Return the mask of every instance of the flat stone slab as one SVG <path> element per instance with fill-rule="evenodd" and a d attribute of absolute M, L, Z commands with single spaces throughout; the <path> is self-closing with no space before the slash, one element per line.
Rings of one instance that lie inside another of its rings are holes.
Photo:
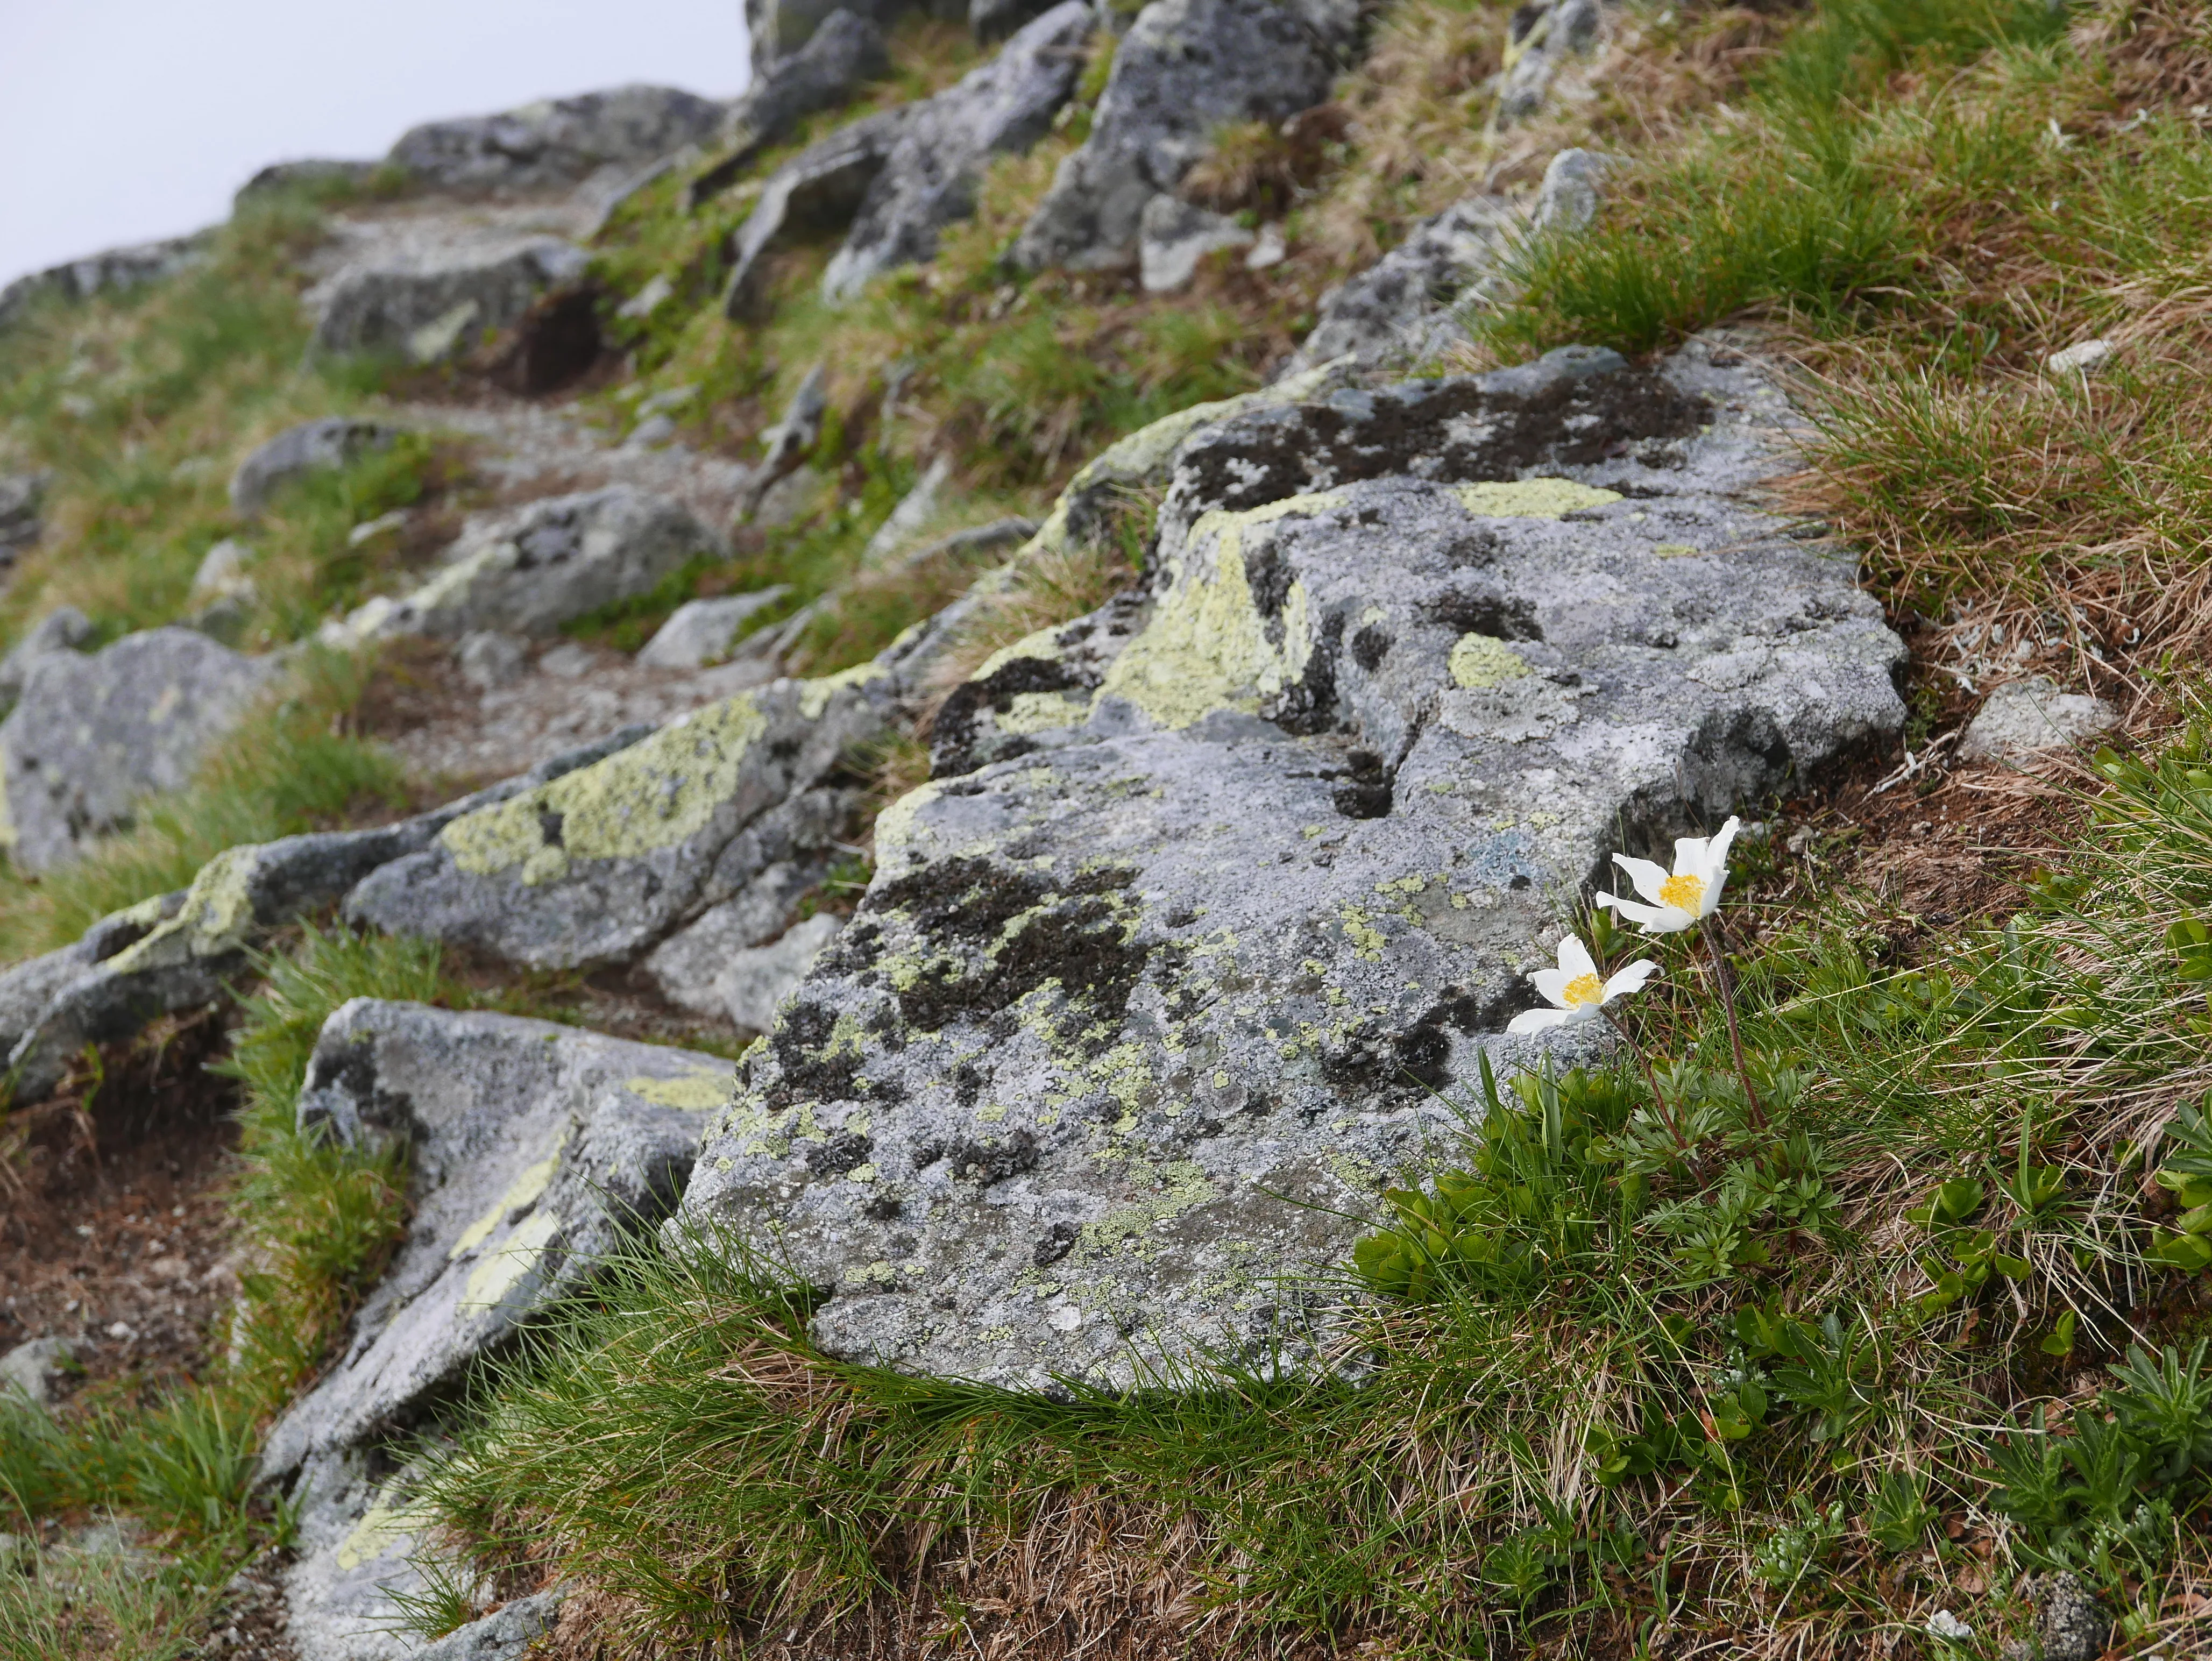
<path fill-rule="evenodd" d="M 877 875 L 860 912 L 739 1069 L 739 1089 L 695 1167 L 686 1211 L 774 1230 L 795 1272 L 825 1292 L 812 1331 L 834 1355 L 1028 1389 L 1067 1376 L 1118 1386 L 1212 1357 L 1297 1366 L 1326 1316 L 1283 1277 L 1342 1264 L 1380 1187 L 1416 1173 L 1485 1052 L 1504 1070 L 1534 1060 L 1543 1041 L 1504 1035 L 1571 908 L 1617 846 L 1644 851 L 1899 730 L 1901 646 L 1842 558 L 1734 494 L 1784 465 L 1785 402 L 1742 361 L 1694 345 L 1655 376 L 1587 353 L 1498 375 L 1252 412 L 1185 439 L 1163 512 L 1153 585 L 998 654 L 940 716 L 939 776 L 880 816 Z"/>
<path fill-rule="evenodd" d="M 524 1323 L 581 1285 L 628 1228 L 656 1222 L 672 1206 L 688 1173 L 708 1111 L 727 1097 L 730 1064 L 712 1056 L 611 1039 L 539 1021 L 358 998 L 332 1014 L 319 1039 L 298 1108 L 302 1125 L 325 1124 L 349 1144 L 370 1137 L 404 1137 L 410 1147 L 411 1221 L 399 1253 L 356 1315 L 347 1346 L 328 1373 L 273 1428 L 262 1455 L 264 1477 L 283 1477 L 313 1455 L 340 1450 L 414 1418 Z"/>
<path fill-rule="evenodd" d="M 2037 676 L 2005 684 L 1990 692 L 1960 739 L 1956 755 L 1962 761 L 1999 760 L 2017 761 L 2071 749 L 2118 724 L 2119 712 L 2108 702 L 2087 694 L 2063 693 L 2048 676 Z"/>

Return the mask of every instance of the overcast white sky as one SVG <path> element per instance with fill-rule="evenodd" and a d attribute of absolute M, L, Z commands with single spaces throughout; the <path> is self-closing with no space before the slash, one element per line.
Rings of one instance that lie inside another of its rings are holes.
<path fill-rule="evenodd" d="M 719 98 L 741 90 L 748 73 L 740 0 L 0 0 L 0 280 L 113 246 L 182 233 L 225 217 L 234 189 L 267 162 L 310 156 L 376 157 L 416 121 L 491 112 L 533 100 L 640 81 L 671 84 Z"/>

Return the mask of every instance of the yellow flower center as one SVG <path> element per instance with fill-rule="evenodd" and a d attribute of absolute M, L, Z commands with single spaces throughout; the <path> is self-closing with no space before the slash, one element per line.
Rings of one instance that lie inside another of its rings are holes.
<path fill-rule="evenodd" d="M 1595 972 L 1582 974 L 1567 982 L 1562 989 L 1562 999 L 1568 1007 L 1577 1007 L 1601 1003 L 1603 1000 L 1603 983 Z"/>
<path fill-rule="evenodd" d="M 1705 885 L 1702 878 L 1692 874 L 1679 874 L 1668 877 L 1661 884 L 1660 895 L 1662 903 L 1677 907 L 1693 915 L 1698 913 L 1703 899 Z"/>

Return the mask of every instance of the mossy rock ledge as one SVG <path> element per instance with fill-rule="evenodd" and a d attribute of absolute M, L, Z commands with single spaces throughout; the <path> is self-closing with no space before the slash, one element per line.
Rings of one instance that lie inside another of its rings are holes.
<path fill-rule="evenodd" d="M 1902 646 L 1856 585 L 1853 559 L 1748 500 L 1747 488 L 1788 466 L 1786 400 L 1739 354 L 1700 340 L 1652 371 L 1571 348 L 1526 367 L 1244 413 L 1185 443 L 1162 512 L 1153 580 L 1094 614 L 999 652 L 939 718 L 935 777 L 878 821 L 877 874 L 857 917 L 739 1067 L 737 1098 L 709 1131 L 684 1204 L 692 1217 L 772 1232 L 793 1270 L 823 1291 L 812 1332 L 836 1356 L 1020 1388 L 1138 1385 L 1208 1361 L 1298 1367 L 1327 1343 L 1327 1285 L 1382 1185 L 1418 1173 L 1486 1052 L 1503 1068 L 1537 1062 L 1536 1042 L 1503 1035 L 1578 899 L 1613 852 L 1711 822 L 1900 729 Z"/>

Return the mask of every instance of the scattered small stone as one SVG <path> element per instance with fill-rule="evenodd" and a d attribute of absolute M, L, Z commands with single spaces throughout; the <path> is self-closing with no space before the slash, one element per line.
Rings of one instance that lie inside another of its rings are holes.
<path fill-rule="evenodd" d="M 0 1358 L 0 1395 L 15 1391 L 36 1404 L 44 1405 L 50 1402 L 53 1379 L 72 1361 L 75 1353 L 68 1340 L 58 1337 L 46 1337 L 16 1345 Z M 72 1300 L 66 1312 L 75 1312 L 76 1300 Z"/>
<path fill-rule="evenodd" d="M 1176 292 L 1189 284 L 1201 259 L 1221 250 L 1255 246 L 1256 236 L 1231 219 L 1164 192 L 1153 197 L 1140 215 L 1139 246 L 1140 280 L 1145 291 L 1152 294 Z"/>
<path fill-rule="evenodd" d="M 674 613 L 636 657 L 641 664 L 669 669 L 697 669 L 726 660 L 744 621 L 791 592 L 787 585 L 777 585 L 759 591 L 686 602 Z"/>
<path fill-rule="evenodd" d="M 382 537 L 397 535 L 405 529 L 410 517 L 406 509 L 396 509 L 389 512 L 354 526 L 349 533 L 348 544 L 350 549 L 360 549 Z"/>
<path fill-rule="evenodd" d="M 0 564 L 5 564 L 35 544 L 42 533 L 42 512 L 45 495 L 51 483 L 51 473 L 40 472 L 0 476 Z"/>
<path fill-rule="evenodd" d="M 595 657 L 589 649 L 575 642 L 565 642 L 541 654 L 537 665 L 540 672 L 564 680 L 578 680 L 590 672 L 595 663 Z"/>
<path fill-rule="evenodd" d="M 1990 692 L 1959 743 L 1956 753 L 1960 761 L 2020 760 L 2044 753 L 2070 749 L 2117 725 L 2119 712 L 2106 701 L 2085 694 L 2063 693 L 2049 677 L 2038 676 L 2008 683 Z"/>
<path fill-rule="evenodd" d="M 1949 1610 L 1937 1610 L 1929 1620 L 1927 1628 L 1930 1634 L 1942 1640 L 1959 1640 L 1972 1637 L 1973 1628 Z"/>
<path fill-rule="evenodd" d="M 282 484 L 309 473 L 347 468 L 371 452 L 389 446 L 399 430 L 382 422 L 331 416 L 301 424 L 281 433 L 256 448 L 240 464 L 229 484 L 229 498 L 234 512 L 246 518 L 259 513 Z"/>
<path fill-rule="evenodd" d="M 1571 231 L 1586 227 L 1595 217 L 1601 203 L 1599 187 L 1611 161 L 1601 154 L 1577 148 L 1559 152 L 1548 165 L 1541 184 L 1533 217 L 1537 228 Z"/>
<path fill-rule="evenodd" d="M 2021 1589 L 2036 1609 L 2036 1634 L 2040 1645 L 2040 1661 L 2093 1661 L 2106 1650 L 2113 1624 L 2078 1577 L 2071 1573 L 2058 1571 L 2030 1577 Z"/>
<path fill-rule="evenodd" d="M 204 557 L 192 580 L 191 597 L 199 600 L 214 600 L 230 597 L 253 598 L 256 590 L 246 566 L 252 551 L 238 540 L 227 538 L 215 544 Z"/>
<path fill-rule="evenodd" d="M 675 291 L 675 285 L 665 273 L 656 273 L 637 293 L 617 309 L 616 316 L 625 320 L 640 321 L 647 319 L 672 296 Z"/>
<path fill-rule="evenodd" d="M 463 678 L 479 690 L 489 691 L 514 683 L 528 671 L 526 643 L 515 636 L 495 631 L 480 630 L 464 634 L 455 651 L 455 659 Z"/>
<path fill-rule="evenodd" d="M 635 449 L 651 449 L 665 444 L 678 436 L 679 429 L 677 422 L 666 414 L 654 414 L 647 416 L 638 424 L 626 440 L 627 446 Z"/>
<path fill-rule="evenodd" d="M 2100 368 L 2116 355 L 2118 348 L 2115 343 L 2103 338 L 2093 338 L 2075 344 L 2051 355 L 2045 361 L 2045 368 L 2051 373 L 2063 375 L 2077 373 L 2086 375 Z"/>
<path fill-rule="evenodd" d="M 1281 263 L 1288 256 L 1283 225 L 1277 221 L 1270 221 L 1262 225 L 1244 263 L 1247 270 L 1255 272 L 1269 269 Z"/>

